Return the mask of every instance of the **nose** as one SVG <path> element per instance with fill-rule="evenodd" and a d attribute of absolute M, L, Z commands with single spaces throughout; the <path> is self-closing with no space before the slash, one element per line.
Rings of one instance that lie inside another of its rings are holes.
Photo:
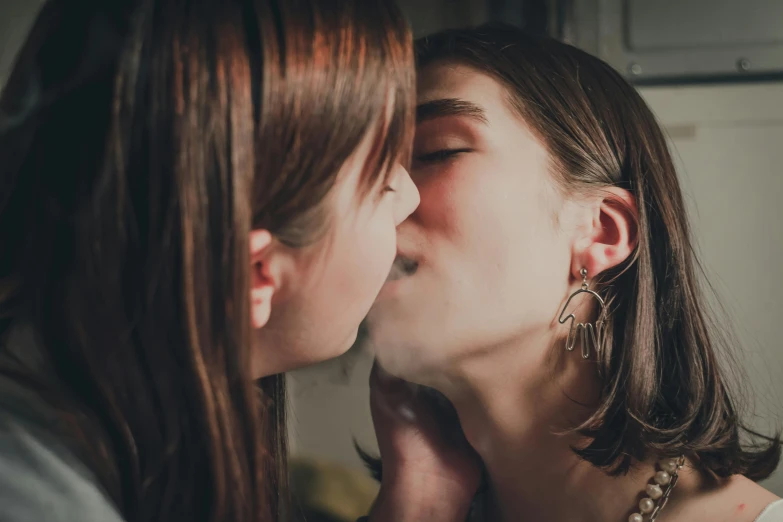
<path fill-rule="evenodd" d="M 395 210 L 395 224 L 399 225 L 413 213 L 420 204 L 420 195 L 418 189 L 410 176 L 409 172 L 399 164 L 400 173 L 399 171 L 398 200 L 397 207 Z"/>

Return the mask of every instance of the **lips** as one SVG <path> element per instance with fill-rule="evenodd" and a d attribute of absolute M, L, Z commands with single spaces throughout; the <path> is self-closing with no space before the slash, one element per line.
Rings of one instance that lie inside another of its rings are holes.
<path fill-rule="evenodd" d="M 387 282 L 394 281 L 413 275 L 417 271 L 419 263 L 412 259 L 401 254 L 398 254 L 394 261 L 388 277 L 387 278 Z"/>

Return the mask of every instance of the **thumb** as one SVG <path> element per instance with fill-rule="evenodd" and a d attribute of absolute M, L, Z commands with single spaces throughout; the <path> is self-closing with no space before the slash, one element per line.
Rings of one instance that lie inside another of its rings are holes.
<path fill-rule="evenodd" d="M 373 367 L 370 378 L 371 406 L 376 423 L 384 424 L 393 423 L 414 423 L 418 417 L 413 400 L 416 394 L 415 385 L 393 376 L 387 372 L 376 362 Z"/>

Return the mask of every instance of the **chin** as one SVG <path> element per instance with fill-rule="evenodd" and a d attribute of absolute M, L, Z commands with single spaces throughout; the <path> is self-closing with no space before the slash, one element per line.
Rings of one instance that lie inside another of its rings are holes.
<path fill-rule="evenodd" d="M 359 338 L 359 331 L 357 327 L 357 330 L 353 331 L 349 336 L 344 345 L 341 351 L 335 356 L 337 357 L 341 356 L 348 352 L 352 348 L 356 345 Z"/>
<path fill-rule="evenodd" d="M 434 376 L 442 374 L 443 362 L 430 357 L 422 357 L 420 352 L 386 352 L 375 355 L 378 363 L 385 371 L 394 376 L 405 380 L 415 384 L 430 386 L 434 381 Z"/>
<path fill-rule="evenodd" d="M 313 352 L 314 358 L 307 364 L 307 366 L 324 362 L 343 356 L 345 354 L 356 344 L 358 336 L 358 330 L 356 329 L 343 338 L 343 341 L 336 343 L 327 349 L 319 346 L 319 351 Z"/>
<path fill-rule="evenodd" d="M 445 354 L 439 347 L 444 333 L 432 327 L 433 323 L 428 320 L 427 307 L 405 296 L 404 302 L 400 295 L 391 295 L 400 288 L 399 283 L 404 285 L 407 281 L 395 281 L 390 287 L 387 282 L 387 296 L 381 295 L 370 311 L 365 323 L 368 349 L 376 358 L 379 364 L 392 375 L 412 381 L 426 369 L 430 369 L 437 366 L 437 360 Z"/>
<path fill-rule="evenodd" d="M 404 338 L 391 334 L 386 336 L 386 332 L 405 331 L 397 328 L 391 328 L 387 330 L 383 328 L 374 329 L 372 324 L 369 324 L 369 332 L 368 347 L 381 366 L 392 375 L 414 382 L 424 369 L 432 367 L 433 359 L 432 354 L 425 350 L 421 344 L 415 342 L 409 331 Z"/>
<path fill-rule="evenodd" d="M 335 342 L 328 345 L 310 346 L 300 346 L 298 350 L 286 352 L 290 356 L 285 359 L 264 360 L 255 353 L 251 363 L 252 378 L 257 379 L 276 374 L 299 370 L 337 358 L 348 352 L 356 343 L 359 331 L 355 329 L 339 342 Z"/>

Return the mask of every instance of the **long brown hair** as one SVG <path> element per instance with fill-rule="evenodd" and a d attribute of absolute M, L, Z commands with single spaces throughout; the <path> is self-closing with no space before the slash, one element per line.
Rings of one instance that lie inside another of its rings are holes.
<path fill-rule="evenodd" d="M 699 266 L 692 246 L 685 205 L 665 137 L 651 112 L 635 89 L 606 63 L 580 50 L 550 38 L 533 36 L 506 24 L 492 24 L 474 28 L 449 30 L 416 41 L 417 66 L 421 69 L 434 62 L 452 62 L 468 65 L 495 78 L 506 87 L 510 109 L 516 111 L 536 133 L 550 152 L 554 174 L 564 191 L 599 190 L 610 185 L 626 188 L 634 195 L 638 208 L 638 247 L 627 262 L 596 281 L 610 307 L 607 341 L 597 363 L 604 386 L 599 406 L 590 419 L 577 428 L 589 442 L 574 450 L 587 461 L 617 474 L 628 470 L 634 459 L 644 459 L 649 455 L 690 456 L 703 471 L 722 477 L 740 473 L 756 481 L 772 474 L 780 458 L 780 436 L 765 437 L 745 427 L 716 354 L 721 332 L 711 325 L 699 284 Z M 754 444 L 744 445 L 747 434 Z"/>
<path fill-rule="evenodd" d="M 273 376 L 254 383 L 249 372 L 251 337 L 249 302 L 249 231 L 264 227 L 285 243 L 298 247 L 316 239 L 328 221 L 322 202 L 334 184 L 339 169 L 369 132 L 376 136 L 376 151 L 363 181 L 368 188 L 387 175 L 393 162 L 406 160 L 414 121 L 413 43 L 405 20 L 391 1 L 372 0 L 52 0 L 46 4 L 18 58 L 0 103 L 0 334 L 5 337 L 15 323 L 32 324 L 53 374 L 9 363 L 3 373 L 35 388 L 60 411 L 69 437 L 128 521 L 273 521 L 284 515 L 286 439 L 283 376 Z"/>

